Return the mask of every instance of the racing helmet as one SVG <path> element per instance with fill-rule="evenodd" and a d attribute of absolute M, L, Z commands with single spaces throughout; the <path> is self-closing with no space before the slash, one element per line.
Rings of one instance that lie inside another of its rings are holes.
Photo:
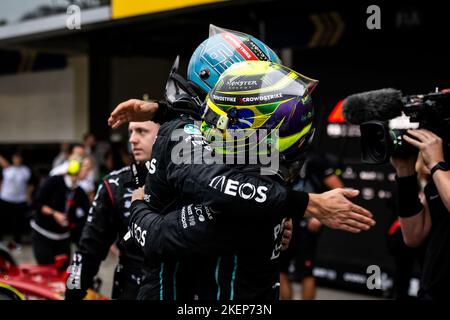
<path fill-rule="evenodd" d="M 226 70 L 220 77 L 217 83 L 207 96 L 202 117 L 201 132 L 209 142 L 220 141 L 229 142 L 233 139 L 233 148 L 224 148 L 216 143 L 215 151 L 224 154 L 240 153 L 254 147 L 258 154 L 271 152 L 268 148 L 260 148 L 263 143 L 275 146 L 280 156 L 281 161 L 289 162 L 297 160 L 311 139 L 314 131 L 313 124 L 314 111 L 311 94 L 318 83 L 318 81 L 302 75 L 282 65 L 267 61 L 248 61 L 235 64 Z M 256 143 L 250 144 L 249 139 L 254 134 Z"/>
<path fill-rule="evenodd" d="M 259 40 L 252 36 L 245 33 L 224 29 L 210 24 L 210 31 L 209 38 L 202 42 L 196 49 L 191 57 L 188 67 L 187 77 L 189 81 L 201 89 L 206 94 L 213 88 L 222 73 L 233 64 L 238 62 L 255 60 L 258 61 L 269 61 L 281 63 L 281 61 L 272 49 Z"/>

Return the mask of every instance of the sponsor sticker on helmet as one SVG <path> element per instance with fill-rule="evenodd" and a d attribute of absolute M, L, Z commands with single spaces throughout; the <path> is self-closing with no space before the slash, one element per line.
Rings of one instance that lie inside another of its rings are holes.
<path fill-rule="evenodd" d="M 264 61 L 268 61 L 270 60 L 268 56 L 262 51 L 256 43 L 249 38 L 245 38 L 243 41 L 244 44 L 257 56 L 258 60 Z"/>
<path fill-rule="evenodd" d="M 225 32 L 220 35 L 224 38 L 224 40 L 227 42 L 246 60 L 258 60 L 258 58 L 241 40 L 237 37 L 231 33 L 227 32 Z"/>

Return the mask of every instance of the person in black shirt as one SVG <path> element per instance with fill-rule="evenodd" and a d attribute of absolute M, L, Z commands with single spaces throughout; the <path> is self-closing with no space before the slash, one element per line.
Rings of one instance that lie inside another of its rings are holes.
<path fill-rule="evenodd" d="M 70 257 L 70 248 L 71 240 L 77 243 L 87 213 L 89 208 L 89 201 L 87 196 L 83 190 L 77 185 L 78 175 L 81 165 L 80 161 L 72 160 L 69 163 L 68 173 L 64 175 L 58 175 L 50 177 L 43 185 L 37 194 L 34 205 L 35 209 L 35 214 L 34 218 L 30 223 L 32 230 L 32 239 L 33 251 L 38 264 L 45 265 L 55 263 L 55 257 L 59 255 L 66 255 Z"/>
<path fill-rule="evenodd" d="M 82 233 L 78 251 L 74 255 L 69 276 L 66 285 L 65 300 L 80 300 L 84 298 L 88 289 L 92 286 L 94 278 L 98 271 L 101 263 L 106 257 L 112 244 L 117 240 L 122 239 L 128 230 L 128 226 L 130 215 L 131 196 L 133 190 L 129 184 L 132 179 L 131 168 L 127 166 L 108 174 L 103 180 L 99 187 Z M 125 248 L 119 240 L 118 243 L 120 254 L 119 263 L 116 267 L 112 295 L 112 299 L 129 300 L 136 299 L 142 275 L 143 256 L 140 248 L 129 243 Z M 140 165 L 144 166 L 145 161 L 149 160 L 153 143 L 159 126 L 151 121 L 144 122 L 131 122 L 129 126 L 130 142 L 134 158 Z"/>
<path fill-rule="evenodd" d="M 424 242 L 426 247 L 419 299 L 443 300 L 448 298 L 448 290 L 450 283 L 450 173 L 448 164 L 445 160 L 444 153 L 450 151 L 443 148 L 442 139 L 430 131 L 423 129 L 416 130 L 408 130 L 409 137 L 404 134 L 403 139 L 418 149 L 421 153 L 425 166 L 430 172 L 431 178 L 425 189 L 425 200 L 421 203 L 418 193 L 417 176 L 415 169 L 416 157 L 411 157 L 407 159 L 391 158 L 391 162 L 397 172 L 398 200 L 398 213 L 404 240 L 407 246 L 416 247 Z"/>

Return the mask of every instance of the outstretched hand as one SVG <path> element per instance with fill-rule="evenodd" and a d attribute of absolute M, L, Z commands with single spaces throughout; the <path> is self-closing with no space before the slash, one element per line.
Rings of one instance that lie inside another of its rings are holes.
<path fill-rule="evenodd" d="M 358 233 L 369 229 L 375 225 L 372 214 L 367 210 L 351 202 L 348 198 L 354 198 L 359 194 L 359 190 L 338 188 L 321 194 L 310 194 L 308 208 L 307 206 L 306 216 L 311 216 L 317 219 L 322 223 L 327 226 L 334 229 L 338 229 L 354 233 Z"/>

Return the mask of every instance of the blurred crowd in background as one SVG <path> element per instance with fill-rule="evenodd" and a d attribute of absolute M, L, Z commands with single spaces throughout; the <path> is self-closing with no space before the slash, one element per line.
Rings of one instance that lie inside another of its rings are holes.
<path fill-rule="evenodd" d="M 76 172 L 77 184 L 87 196 L 90 202 L 93 200 L 97 186 L 104 176 L 110 172 L 131 164 L 132 158 L 125 143 L 110 141 L 98 141 L 93 133 L 85 133 L 81 142 L 67 142 L 60 145 L 59 153 L 54 153 L 53 162 L 43 163 L 27 158 L 30 151 L 25 152 L 21 147 L 11 147 L 5 152 L 0 151 L 0 213 L 2 222 L 0 226 L 0 241 L 10 249 L 20 250 L 23 243 L 29 243 L 31 230 L 30 223 L 35 213 L 35 203 L 37 195 L 50 176 L 63 176 L 68 174 L 70 161 L 74 160 L 80 163 L 80 168 Z"/>

